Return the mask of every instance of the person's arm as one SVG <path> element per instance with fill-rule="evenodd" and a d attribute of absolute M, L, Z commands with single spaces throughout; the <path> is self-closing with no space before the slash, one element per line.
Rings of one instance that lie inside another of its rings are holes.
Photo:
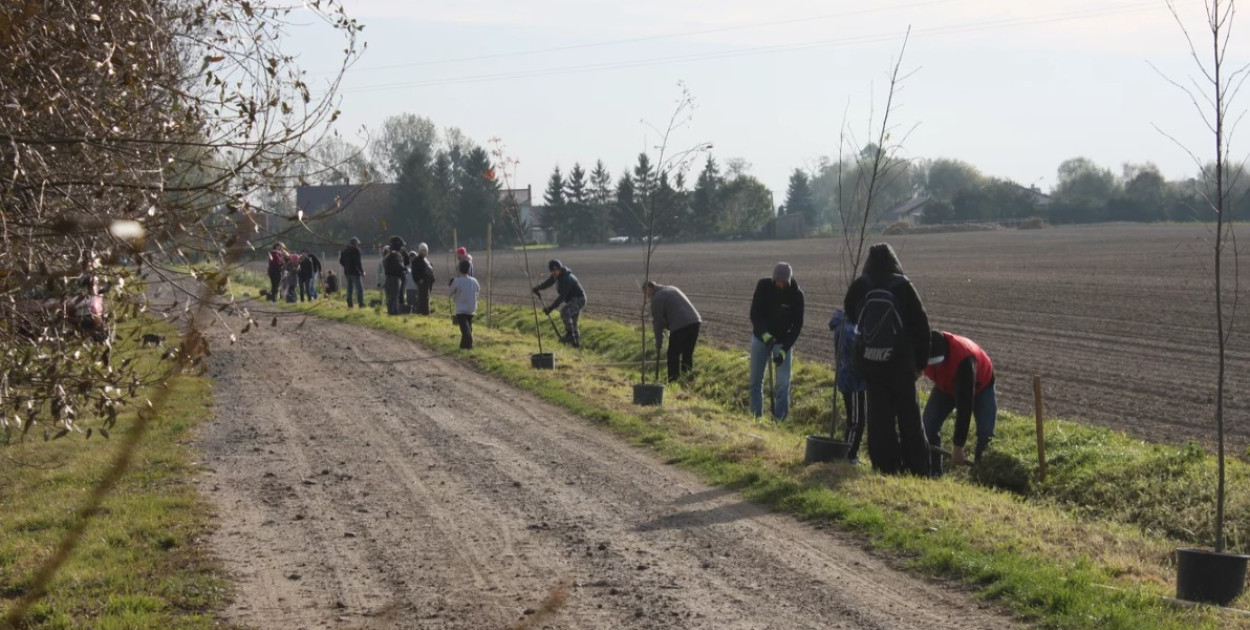
<path fill-rule="evenodd" d="M 783 348 L 786 352 L 790 351 L 800 335 L 804 322 L 805 298 L 803 291 L 796 287 L 796 298 L 794 302 L 792 315 L 793 319 L 792 325 L 786 334 L 786 338 L 783 344 Z"/>
<path fill-rule="evenodd" d="M 765 291 L 767 287 L 766 280 L 762 280 L 757 283 L 750 307 L 750 318 L 752 325 L 754 336 L 764 341 L 764 334 L 769 334 L 765 311 Z"/>
<path fill-rule="evenodd" d="M 962 463 L 964 459 L 963 452 L 967 440 L 971 420 L 975 389 L 976 360 L 972 357 L 968 357 L 957 366 L 954 381 L 954 395 L 956 406 L 956 418 L 952 442 L 953 446 L 952 460 L 957 464 Z"/>
<path fill-rule="evenodd" d="M 533 288 L 537 291 L 541 291 L 551 287 L 555 283 L 556 279 L 554 276 L 550 276 Z"/>
<path fill-rule="evenodd" d="M 661 347 L 663 342 L 664 332 L 667 327 L 667 320 L 664 307 L 661 299 L 655 299 L 660 297 L 658 293 L 652 297 L 651 304 L 651 312 L 653 320 L 653 330 L 655 339 L 655 343 L 657 350 Z"/>
<path fill-rule="evenodd" d="M 927 313 L 914 286 L 910 282 L 906 282 L 901 288 L 906 298 L 904 302 L 906 310 L 904 324 L 913 352 L 915 370 L 918 376 L 928 364 L 930 339 L 930 328 Z"/>

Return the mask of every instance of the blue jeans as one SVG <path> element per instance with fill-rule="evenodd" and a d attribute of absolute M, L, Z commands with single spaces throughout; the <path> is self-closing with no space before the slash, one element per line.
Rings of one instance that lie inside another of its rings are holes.
<path fill-rule="evenodd" d="M 749 389 L 750 395 L 750 411 L 758 419 L 763 415 L 763 389 L 766 367 L 772 359 L 772 351 L 775 346 L 767 344 L 753 335 L 749 353 L 750 371 Z M 790 351 L 783 362 L 775 368 L 775 403 L 771 411 L 774 418 L 779 421 L 784 420 L 788 413 L 791 372 L 794 352 Z"/>
<path fill-rule="evenodd" d="M 989 386 L 974 396 L 972 412 L 976 430 L 976 442 L 974 458 L 978 459 L 991 442 L 995 431 L 997 408 L 995 387 L 992 382 Z M 940 431 L 946 419 L 955 408 L 956 404 L 955 398 L 935 388 L 931 393 L 924 409 L 922 419 L 929 445 L 941 446 Z"/>
<path fill-rule="evenodd" d="M 346 285 L 346 296 L 349 309 L 353 304 L 353 289 L 355 290 L 356 298 L 356 304 L 363 308 L 365 304 L 363 296 L 363 289 L 362 276 L 348 274 L 344 274 Z"/>

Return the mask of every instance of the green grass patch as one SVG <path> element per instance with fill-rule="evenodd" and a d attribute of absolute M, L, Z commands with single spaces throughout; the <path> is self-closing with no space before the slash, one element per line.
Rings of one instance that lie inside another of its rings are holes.
<path fill-rule="evenodd" d="M 1146 444 L 1109 431 L 1056 420 L 1047 421 L 1050 476 L 1043 484 L 1032 475 L 1033 419 L 1001 414 L 996 445 L 1008 471 L 1024 471 L 1026 483 L 1016 493 L 997 489 L 995 475 L 961 470 L 939 480 L 883 476 L 843 463 L 806 466 L 802 460 L 805 435 L 824 431 L 832 392 L 832 371 L 817 363 L 800 363 L 795 372 L 791 419 L 782 425 L 755 422 L 746 411 L 746 351 L 700 345 L 693 381 L 667 387 L 663 408 L 644 409 L 631 405 L 631 385 L 638 381 L 638 370 L 611 366 L 642 357 L 637 327 L 583 318 L 581 353 L 556 345 L 557 370 L 531 370 L 528 355 L 537 351 L 532 310 L 495 304 L 492 327 L 476 326 L 474 351 L 456 350 L 459 333 L 450 321 L 447 302 L 436 301 L 434 317 L 387 317 L 376 310 L 346 309 L 340 300 L 283 306 L 318 316 L 388 330 L 464 360 L 655 451 L 665 461 L 696 472 L 709 483 L 733 489 L 749 499 L 808 520 L 836 523 L 920 573 L 961 581 L 1024 618 L 1048 628 L 1250 628 L 1250 620 L 1208 610 L 1172 608 L 1160 598 L 1174 594 L 1172 550 L 1210 534 L 1203 524 L 1212 505 L 1189 496 L 1211 487 L 1212 459 L 1196 447 Z M 1230 493 L 1230 521 L 1243 533 L 1248 506 L 1240 493 Z M 1243 462 L 1230 462 L 1230 487 L 1244 486 L 1248 474 Z M 1250 605 L 1250 594 L 1239 605 Z"/>
<path fill-rule="evenodd" d="M 187 446 L 192 428 L 211 417 L 211 387 L 206 379 L 179 375 L 168 383 L 173 390 L 159 416 L 151 422 L 130 468 L 91 521 L 78 547 L 51 583 L 45 596 L 31 609 L 26 628 L 217 628 L 214 611 L 222 609 L 232 589 L 202 543 L 211 524 L 211 513 L 190 482 L 195 472 L 195 455 Z M 0 619 L 29 590 L 34 571 L 53 554 L 88 494 L 114 458 L 134 417 L 123 413 L 110 439 L 77 434 L 47 443 L 31 434 L 25 443 L 14 438 L 0 448 L 0 549 Z M 155 361 L 162 351 L 128 348 L 121 342 L 118 353 L 134 352 L 141 362 Z M 173 329 L 164 325 L 162 334 L 173 340 Z"/>

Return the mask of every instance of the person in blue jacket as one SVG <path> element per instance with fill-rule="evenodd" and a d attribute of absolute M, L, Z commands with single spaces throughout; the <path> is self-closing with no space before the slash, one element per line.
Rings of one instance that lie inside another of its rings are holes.
<path fill-rule="evenodd" d="M 844 405 L 847 420 L 845 440 L 850 446 L 847 459 L 853 463 L 858 463 L 858 451 L 860 447 L 866 422 L 867 398 L 867 382 L 856 370 L 852 362 L 855 337 L 857 332 L 856 326 L 847 319 L 844 310 L 838 308 L 829 322 L 829 328 L 834 334 L 836 370 L 836 386 Z"/>

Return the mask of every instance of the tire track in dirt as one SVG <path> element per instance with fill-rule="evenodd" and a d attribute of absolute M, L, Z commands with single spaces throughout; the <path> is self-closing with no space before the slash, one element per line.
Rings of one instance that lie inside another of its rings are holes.
<path fill-rule="evenodd" d="M 378 332 L 310 319 L 296 330 L 291 321 L 232 346 L 222 344 L 212 358 L 218 418 L 200 441 L 213 472 L 204 477 L 205 493 L 218 507 L 222 526 L 212 543 L 239 579 L 239 599 L 226 614 L 227 621 L 257 627 L 507 628 L 525 620 L 552 593 L 563 588 L 564 602 L 542 628 L 810 628 L 963 630 L 1011 627 L 1012 620 L 974 603 L 967 595 L 901 574 L 839 534 L 823 532 L 749 504 L 732 492 L 711 488 L 594 426 L 412 343 Z"/>

